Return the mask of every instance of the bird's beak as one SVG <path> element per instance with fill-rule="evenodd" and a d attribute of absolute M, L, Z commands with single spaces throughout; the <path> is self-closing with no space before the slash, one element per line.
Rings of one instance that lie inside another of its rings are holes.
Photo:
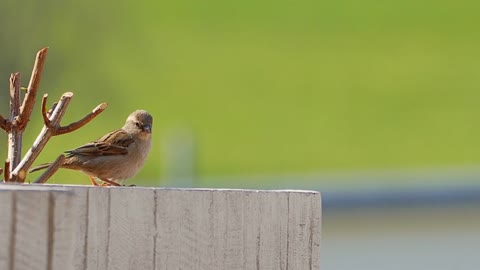
<path fill-rule="evenodd" d="M 147 133 L 151 133 L 152 131 L 152 126 L 149 124 L 143 126 L 143 131 Z"/>

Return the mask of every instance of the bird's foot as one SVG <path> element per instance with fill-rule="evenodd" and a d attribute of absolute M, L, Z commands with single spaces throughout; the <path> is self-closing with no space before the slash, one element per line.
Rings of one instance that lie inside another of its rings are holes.
<path fill-rule="evenodd" d="M 121 185 L 113 181 L 112 181 L 105 179 L 100 179 L 104 182 L 100 185 L 103 186 L 121 186 Z"/>
<path fill-rule="evenodd" d="M 94 178 L 89 176 L 91 182 L 93 186 L 98 186 L 98 184 L 95 180 Z"/>

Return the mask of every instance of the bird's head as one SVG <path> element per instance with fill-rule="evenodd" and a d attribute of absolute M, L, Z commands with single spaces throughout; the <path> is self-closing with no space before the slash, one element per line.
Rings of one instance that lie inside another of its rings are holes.
<path fill-rule="evenodd" d="M 129 131 L 135 133 L 139 134 L 141 138 L 148 138 L 150 137 L 152 132 L 153 118 L 147 111 L 143 110 L 136 110 L 129 115 L 124 126 L 124 129 Z"/>

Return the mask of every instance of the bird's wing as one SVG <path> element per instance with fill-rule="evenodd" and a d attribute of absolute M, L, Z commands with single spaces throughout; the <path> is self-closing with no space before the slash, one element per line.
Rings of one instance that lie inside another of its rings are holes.
<path fill-rule="evenodd" d="M 102 137 L 98 140 L 84 145 L 72 150 L 66 151 L 68 153 L 68 157 L 76 155 L 89 156 L 97 156 L 120 155 L 124 155 L 128 153 L 128 146 L 134 142 L 134 140 L 130 134 L 121 129 L 118 129 L 107 134 Z"/>

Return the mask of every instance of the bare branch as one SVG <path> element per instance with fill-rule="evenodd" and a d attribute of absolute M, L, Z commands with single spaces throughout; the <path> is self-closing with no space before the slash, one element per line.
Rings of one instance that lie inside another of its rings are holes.
<path fill-rule="evenodd" d="M 14 169 L 19 163 L 21 158 L 22 148 L 22 131 L 19 127 L 19 123 L 17 120 L 20 113 L 20 73 L 12 73 L 10 77 L 10 117 L 9 122 L 12 123 L 8 136 L 8 157 L 7 157 L 10 161 L 10 169 Z"/>
<path fill-rule="evenodd" d="M 46 171 L 35 180 L 34 183 L 45 183 L 61 166 L 64 162 L 66 158 L 65 155 L 62 154 L 57 157 L 57 158 L 46 170 Z"/>
<path fill-rule="evenodd" d="M 6 131 L 7 132 L 9 132 L 11 127 L 11 123 L 6 119 L 2 116 L 0 114 L 0 128 Z"/>
<path fill-rule="evenodd" d="M 49 139 L 53 136 L 55 128 L 50 128 L 44 125 L 40 133 L 37 137 L 32 146 L 28 151 L 18 166 L 14 169 L 12 173 L 12 177 L 17 178 L 18 176 L 18 181 L 24 182 L 26 175 L 26 173 L 35 160 L 43 149 Z M 57 127 L 61 120 L 64 115 L 70 101 L 73 95 L 74 94 L 70 92 L 68 92 L 63 94 L 49 119 L 53 127 Z"/>
<path fill-rule="evenodd" d="M 10 179 L 10 161 L 7 159 L 4 164 L 4 182 L 8 182 Z"/>
<path fill-rule="evenodd" d="M 12 73 L 9 80 L 10 84 L 10 121 L 15 124 L 14 122 L 14 118 L 18 116 L 20 112 L 20 74 L 21 73 L 17 72 L 16 73 Z"/>
<path fill-rule="evenodd" d="M 26 126 L 29 120 L 34 106 L 36 95 L 40 81 L 45 61 L 48 49 L 49 48 L 43 48 L 37 53 L 29 84 L 27 90 L 27 92 L 24 98 L 22 105 L 20 109 L 20 114 L 18 119 L 19 125 L 18 125 L 20 130 L 23 130 Z"/>
<path fill-rule="evenodd" d="M 44 94 L 41 105 L 42 109 L 42 115 L 44 122 L 45 125 L 50 128 L 52 127 L 51 122 L 50 122 L 48 113 L 46 109 L 46 105 L 48 94 Z"/>
<path fill-rule="evenodd" d="M 58 127 L 53 134 L 54 136 L 72 132 L 76 130 L 85 125 L 102 112 L 106 109 L 108 104 L 106 103 L 101 103 L 95 108 L 87 115 L 79 121 L 75 122 L 63 127 Z"/>

